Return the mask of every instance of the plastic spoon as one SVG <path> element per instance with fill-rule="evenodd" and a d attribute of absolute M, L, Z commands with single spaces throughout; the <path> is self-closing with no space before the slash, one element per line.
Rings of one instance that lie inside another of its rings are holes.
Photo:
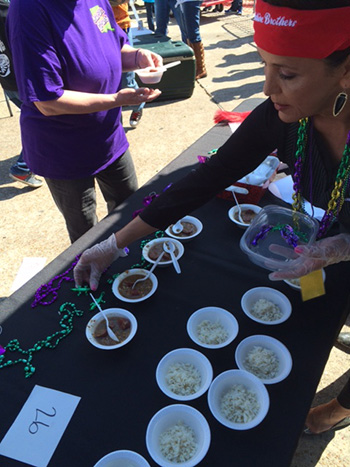
<path fill-rule="evenodd" d="M 162 253 L 160 254 L 155 262 L 147 274 L 143 277 L 135 281 L 132 286 L 132 289 L 134 289 L 135 285 L 140 282 L 143 281 L 144 281 L 149 278 L 151 274 L 154 270 L 161 260 L 165 252 L 166 251 L 162 251 Z"/>
<path fill-rule="evenodd" d="M 237 198 L 234 191 L 232 191 L 232 194 L 236 203 L 238 210 L 238 218 L 241 223 L 245 224 L 244 220 L 243 219 L 241 213 L 242 215 L 242 211 L 239 203 L 238 202 Z"/>
<path fill-rule="evenodd" d="M 183 228 L 183 226 L 181 222 L 181 219 L 179 220 L 172 226 L 171 230 L 176 234 L 180 234 L 182 232 Z"/>
<path fill-rule="evenodd" d="M 163 68 L 167 69 L 178 65 L 181 64 L 181 61 L 173 61 L 175 62 L 171 62 L 162 66 L 162 68 Z"/>
<path fill-rule="evenodd" d="M 178 262 L 174 253 L 175 249 L 175 247 L 173 243 L 169 241 L 167 241 L 163 243 L 163 250 L 168 253 L 170 254 L 174 267 L 177 273 L 180 274 L 181 272 L 181 270 Z"/>
<path fill-rule="evenodd" d="M 106 327 L 108 335 L 111 339 L 117 342 L 119 342 L 119 340 L 117 336 L 114 333 L 111 328 L 110 328 L 108 319 L 106 315 L 102 309 L 99 304 L 91 293 L 90 294 L 90 295 L 98 309 L 100 311 L 106 322 Z"/>

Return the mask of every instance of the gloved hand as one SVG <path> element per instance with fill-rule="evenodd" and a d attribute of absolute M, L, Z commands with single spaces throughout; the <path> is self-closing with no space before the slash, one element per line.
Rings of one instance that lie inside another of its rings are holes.
<path fill-rule="evenodd" d="M 350 261 L 350 234 L 340 234 L 336 236 L 322 239 L 309 247 L 305 246 L 298 246 L 294 248 L 294 252 L 298 254 L 302 260 L 289 268 L 282 271 L 277 271 L 269 274 L 269 280 L 278 280 L 298 278 L 311 272 L 342 261 Z"/>
<path fill-rule="evenodd" d="M 81 287 L 86 281 L 94 292 L 97 289 L 101 275 L 105 269 L 111 265 L 117 258 L 127 256 L 127 252 L 126 249 L 118 249 L 116 238 L 113 233 L 108 239 L 103 241 L 84 251 L 73 271 L 75 283 L 76 287 Z"/>

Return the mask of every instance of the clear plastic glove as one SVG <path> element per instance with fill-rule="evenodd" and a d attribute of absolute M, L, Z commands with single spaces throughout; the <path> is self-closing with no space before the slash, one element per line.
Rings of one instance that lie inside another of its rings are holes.
<path fill-rule="evenodd" d="M 75 283 L 76 287 L 81 287 L 86 281 L 94 292 L 98 287 L 99 282 L 101 275 L 107 267 L 118 258 L 127 256 L 127 249 L 118 249 L 116 238 L 113 233 L 108 239 L 103 241 L 84 251 L 73 271 Z"/>
<path fill-rule="evenodd" d="M 325 238 L 308 247 L 306 246 L 297 246 L 293 251 L 303 260 L 291 265 L 290 268 L 274 272 L 268 275 L 270 280 L 280 280 L 298 278 L 308 274 L 311 272 L 342 261 L 350 261 L 350 234 L 340 234 L 333 237 Z"/>

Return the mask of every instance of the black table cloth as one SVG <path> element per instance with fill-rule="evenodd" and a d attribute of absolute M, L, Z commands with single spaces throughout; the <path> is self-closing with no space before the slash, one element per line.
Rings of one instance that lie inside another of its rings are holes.
<path fill-rule="evenodd" d="M 207 455 L 199 465 L 207 467 L 256 466 L 282 467 L 290 465 L 306 416 L 335 338 L 348 313 L 348 290 L 349 264 L 343 263 L 329 267 L 326 272 L 326 295 L 303 303 L 300 294 L 283 282 L 270 282 L 267 271 L 251 263 L 238 246 L 243 231 L 229 220 L 227 213 L 233 202 L 216 198 L 192 213 L 203 222 L 203 231 L 198 237 L 184 244 L 185 253 L 180 262 L 182 274 L 176 274 L 173 267 L 157 268 L 158 290 L 150 299 L 140 303 L 130 304 L 119 301 L 112 293 L 110 280 L 113 275 L 139 263 L 141 256 L 140 241 L 131 245 L 129 256 L 114 263 L 101 280 L 97 296 L 104 290 L 105 308 L 118 307 L 132 311 L 138 322 L 138 331 L 131 343 L 115 351 L 105 351 L 94 348 L 85 337 L 85 327 L 94 312 L 89 311 L 91 300 L 89 296 L 72 291 L 73 283 L 64 281 L 56 299 L 50 306 L 31 307 L 36 289 L 70 267 L 76 256 L 87 247 L 107 237 L 131 219 L 132 213 L 142 207 L 143 198 L 153 191 L 158 193 L 197 164 L 197 157 L 222 144 L 230 134 L 229 127 L 215 126 L 112 214 L 102 221 L 14 294 L 1 304 L 0 323 L 3 327 L 0 344 L 4 346 L 15 337 L 24 349 L 59 330 L 59 307 L 68 301 L 84 312 L 82 317 L 73 317 L 73 331 L 54 349 L 42 349 L 34 355 L 32 363 L 36 370 L 30 378 L 24 378 L 24 365 L 20 364 L 0 370 L 0 440 L 6 434 L 36 384 L 80 396 L 81 400 L 50 462 L 50 467 L 90 467 L 109 452 L 121 449 L 135 450 L 144 456 L 152 466 L 156 465 L 147 452 L 145 441 L 147 424 L 154 414 L 163 407 L 178 402 L 165 396 L 156 385 L 155 372 L 157 364 L 166 353 L 176 348 L 189 347 L 199 350 L 209 358 L 216 376 L 226 370 L 236 368 L 234 353 L 239 342 L 249 335 L 262 334 L 273 336 L 286 345 L 292 355 L 293 367 L 288 378 L 277 384 L 267 386 L 270 398 L 270 409 L 262 423 L 254 429 L 240 432 L 223 427 L 209 412 L 206 394 L 188 404 L 196 408 L 206 417 L 211 429 L 211 444 Z M 186 332 L 186 323 L 192 312 L 204 306 L 219 306 L 233 313 L 239 322 L 239 335 L 229 346 L 215 350 L 202 348 L 193 343 Z M 283 292 L 292 303 L 292 315 L 286 322 L 275 326 L 262 325 L 251 320 L 243 313 L 240 304 L 241 297 L 248 289 L 259 286 L 273 287 Z M 16 466 L 22 463 L 0 456 L 0 466 Z M 268 197 L 263 199 L 264 204 L 278 201 Z"/>

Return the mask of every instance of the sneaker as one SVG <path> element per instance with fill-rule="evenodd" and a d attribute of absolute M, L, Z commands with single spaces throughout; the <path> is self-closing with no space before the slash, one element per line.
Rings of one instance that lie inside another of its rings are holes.
<path fill-rule="evenodd" d="M 142 115 L 142 109 L 137 111 L 132 111 L 130 118 L 130 126 L 132 127 L 136 127 L 139 123 L 141 119 Z"/>
<path fill-rule="evenodd" d="M 229 14 L 242 15 L 242 10 L 237 10 L 227 9 L 229 10 L 225 10 L 225 14 Z"/>
<path fill-rule="evenodd" d="M 11 167 L 9 175 L 14 180 L 22 183 L 33 188 L 37 188 L 43 185 L 43 181 L 37 178 L 36 178 L 35 174 L 28 169 L 23 169 L 16 165 L 15 165 Z"/>

